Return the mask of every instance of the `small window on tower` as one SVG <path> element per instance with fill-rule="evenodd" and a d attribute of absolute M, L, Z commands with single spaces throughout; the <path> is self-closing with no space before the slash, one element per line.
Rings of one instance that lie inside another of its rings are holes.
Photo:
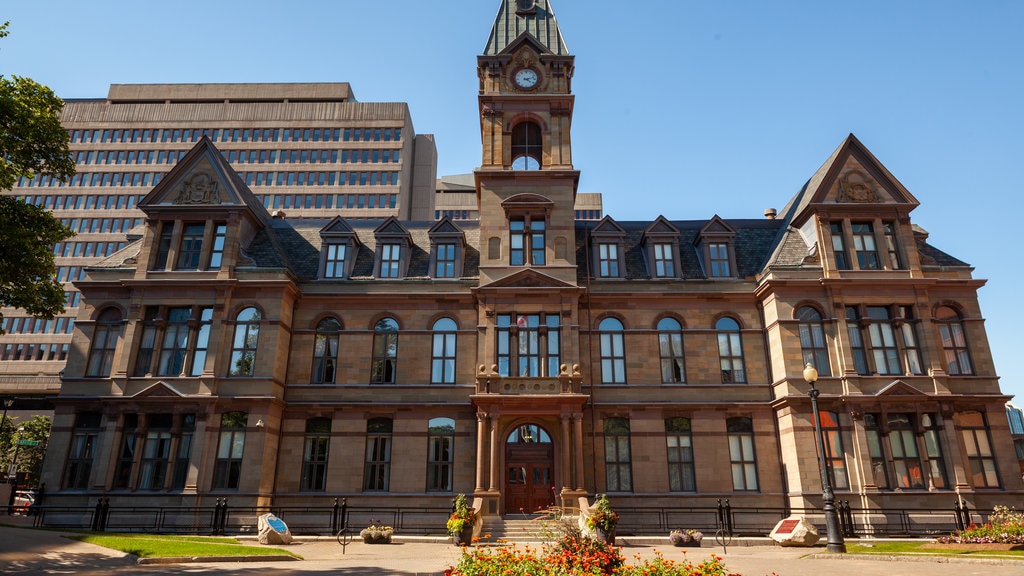
<path fill-rule="evenodd" d="M 512 170 L 539 170 L 542 166 L 543 149 L 540 126 L 532 122 L 521 122 L 513 128 L 512 137 Z"/>

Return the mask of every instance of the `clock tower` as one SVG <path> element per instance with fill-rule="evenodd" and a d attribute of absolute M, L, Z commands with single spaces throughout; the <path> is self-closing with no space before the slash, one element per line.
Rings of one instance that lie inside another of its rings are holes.
<path fill-rule="evenodd" d="M 478 57 L 479 100 L 482 152 L 481 166 L 475 171 L 481 224 L 481 285 L 529 268 L 575 285 L 574 203 L 579 176 L 572 163 L 571 130 L 574 99 L 570 88 L 575 62 L 564 41 L 549 0 L 503 0 L 482 55 Z"/>

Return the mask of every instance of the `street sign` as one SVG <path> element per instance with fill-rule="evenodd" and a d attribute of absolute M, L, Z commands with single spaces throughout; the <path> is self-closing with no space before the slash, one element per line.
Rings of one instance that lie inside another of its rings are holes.
<path fill-rule="evenodd" d="M 18 445 L 27 446 L 37 446 L 39 443 L 39 441 L 35 440 L 19 439 L 17 442 Z"/>

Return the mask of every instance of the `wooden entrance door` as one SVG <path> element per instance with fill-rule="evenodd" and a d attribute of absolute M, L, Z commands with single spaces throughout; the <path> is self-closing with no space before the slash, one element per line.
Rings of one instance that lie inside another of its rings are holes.
<path fill-rule="evenodd" d="M 509 437 L 506 443 L 505 514 L 528 514 L 543 510 L 554 504 L 554 469 L 553 465 L 554 459 L 553 445 L 547 432 L 535 425 L 525 425 L 517 428 Z"/>

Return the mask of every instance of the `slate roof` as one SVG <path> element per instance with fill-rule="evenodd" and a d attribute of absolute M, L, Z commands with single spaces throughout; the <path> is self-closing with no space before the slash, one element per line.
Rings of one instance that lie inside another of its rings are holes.
<path fill-rule="evenodd" d="M 742 278 L 755 276 L 763 270 L 774 246 L 774 241 L 784 224 L 781 220 L 753 219 L 724 220 L 737 231 L 733 240 L 737 267 L 737 277 Z M 652 222 L 625 222 L 615 221 L 625 232 L 624 245 L 625 279 L 649 279 L 650 275 L 643 252 L 644 232 Z M 706 276 L 698 259 L 696 242 L 702 228 L 708 224 L 708 220 L 678 221 L 671 220 L 671 224 L 679 229 L 680 262 L 683 279 L 702 279 Z M 588 234 L 599 222 L 581 221 L 576 224 L 576 243 L 579 283 L 585 283 L 588 271 Z"/>
<path fill-rule="evenodd" d="M 322 248 L 321 230 L 333 219 L 276 219 L 271 221 L 270 226 L 258 232 L 244 253 L 256 267 L 285 268 L 302 281 L 316 280 L 319 273 L 320 252 Z M 345 220 L 357 236 L 360 243 L 350 280 L 375 280 L 374 270 L 375 254 L 377 241 L 374 232 L 384 220 Z M 431 244 L 429 232 L 437 223 L 433 221 L 418 222 L 402 221 L 401 225 L 409 231 L 412 248 L 408 271 L 404 279 L 430 279 L 430 256 Z M 476 221 L 461 221 L 456 224 L 465 233 L 466 241 L 464 260 L 463 278 L 478 278 L 479 253 L 476 247 L 479 243 L 479 229 Z"/>
<path fill-rule="evenodd" d="M 569 56 L 570 54 L 557 23 L 550 0 L 536 0 L 534 12 L 527 14 L 517 14 L 518 6 L 517 0 L 503 0 L 482 54 L 486 56 L 495 56 L 501 54 L 504 50 L 524 33 L 530 34 L 537 42 L 551 53 L 560 56 Z"/>

